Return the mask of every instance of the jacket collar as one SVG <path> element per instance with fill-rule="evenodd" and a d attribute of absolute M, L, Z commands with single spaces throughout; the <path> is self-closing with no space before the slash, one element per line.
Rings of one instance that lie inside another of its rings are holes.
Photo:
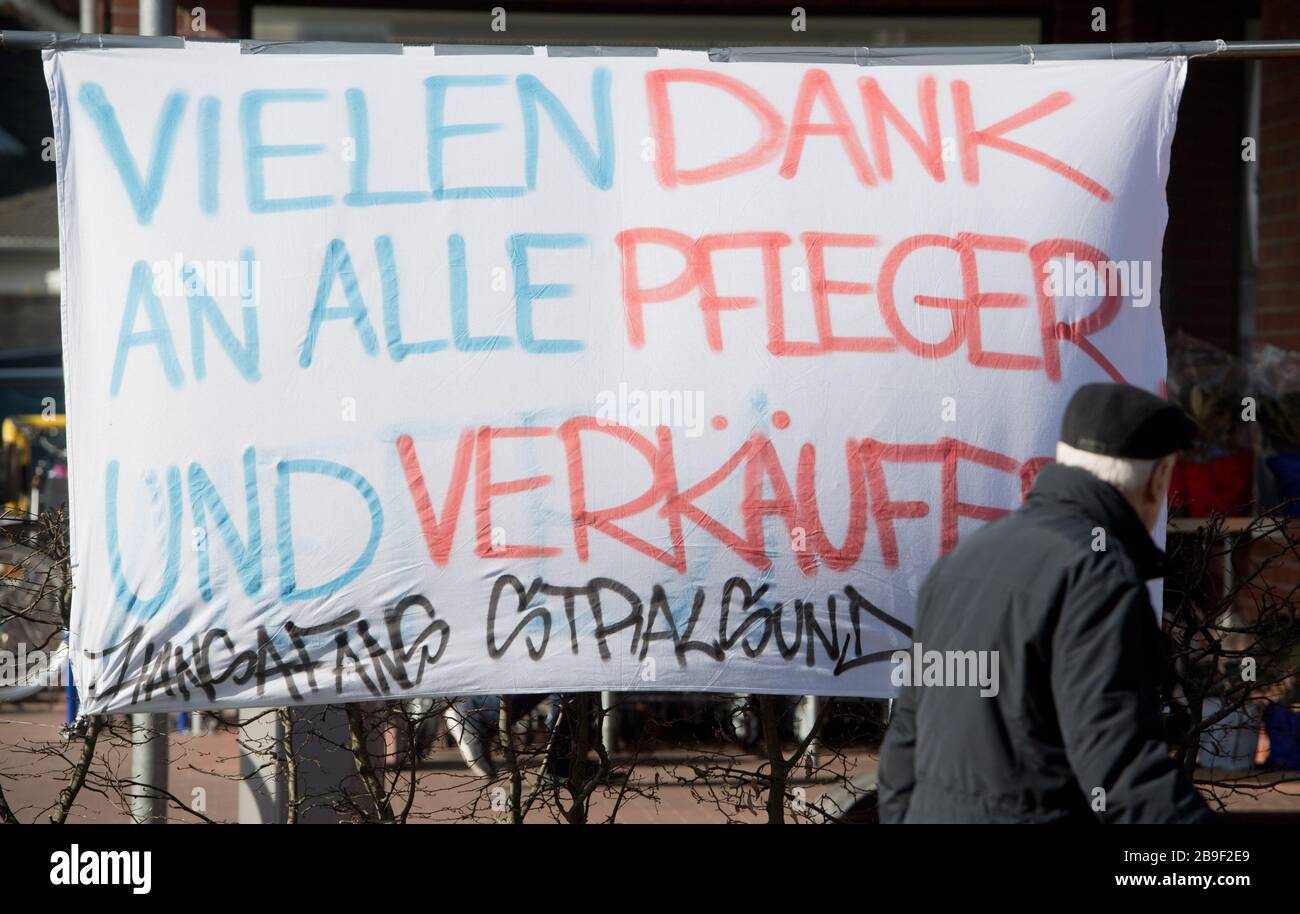
<path fill-rule="evenodd" d="M 1082 469 L 1058 464 L 1049 464 L 1041 469 L 1026 500 L 1027 507 L 1066 507 L 1082 514 L 1120 542 L 1144 580 L 1159 577 L 1165 572 L 1165 554 L 1154 542 L 1136 512 L 1119 490 Z"/>

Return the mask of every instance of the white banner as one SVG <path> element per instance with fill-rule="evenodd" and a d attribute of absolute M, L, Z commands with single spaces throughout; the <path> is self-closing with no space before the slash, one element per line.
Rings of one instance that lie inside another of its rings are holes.
<path fill-rule="evenodd" d="M 664 52 L 654 58 L 390 55 L 241 55 L 235 46 L 46 53 L 57 140 L 75 585 L 71 641 L 84 711 L 251 706 L 457 694 L 594 690 L 675 690 L 888 696 L 891 652 L 909 646 L 916 591 L 933 561 L 979 525 L 1017 506 L 1036 469 L 1052 455 L 1062 408 L 1079 384 L 1113 378 L 1160 390 L 1166 367 L 1158 296 L 1167 165 L 1186 61 L 1049 62 L 1026 66 L 883 67 L 711 62 L 702 54 Z"/>

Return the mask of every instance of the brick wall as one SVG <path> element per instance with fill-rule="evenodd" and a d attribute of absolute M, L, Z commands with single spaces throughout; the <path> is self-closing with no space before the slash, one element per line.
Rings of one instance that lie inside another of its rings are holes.
<path fill-rule="evenodd" d="M 1257 337 L 1260 341 L 1300 351 L 1300 157 L 1300 59 L 1272 59 L 1263 63 L 1260 137 L 1259 141 L 1260 197 L 1259 227 L 1260 245 L 1257 279 Z M 1291 0 L 1263 0 L 1261 7 L 1261 30 L 1263 38 L 1300 38 L 1300 5 Z"/>
<path fill-rule="evenodd" d="M 241 0 L 195 0 L 179 4 L 177 12 L 177 34 L 189 37 L 224 38 L 239 38 L 248 36 L 241 34 Z M 202 6 L 205 13 L 204 31 L 198 31 L 193 27 L 197 24 L 193 11 L 196 6 Z"/>
<path fill-rule="evenodd" d="M 1246 167 L 1241 154 L 1246 125 L 1246 64 L 1235 61 L 1203 61 L 1190 64 L 1172 151 L 1168 185 L 1169 219 L 1164 246 L 1165 266 L 1162 303 L 1167 328 L 1183 330 L 1231 352 L 1238 351 L 1243 193 Z M 1176 15 L 1154 25 L 1159 32 L 1149 40 L 1221 38 L 1231 40 L 1245 37 L 1245 21 L 1238 4 L 1206 1 L 1180 4 Z"/>
<path fill-rule="evenodd" d="M 1229 351 L 1238 350 L 1239 289 L 1243 172 L 1241 145 L 1245 121 L 1245 64 L 1219 61 L 1191 63 L 1180 109 L 1179 122 L 1172 148 L 1167 194 L 1169 210 L 1163 261 L 1162 310 L 1168 330 L 1180 329 Z M 1237 39 L 1244 37 L 1246 9 L 1240 4 L 1201 0 L 1188 0 L 1172 8 L 1142 0 L 1053 0 L 1044 40 L 1055 43 L 1134 42 L 1170 40 Z M 1106 10 L 1106 32 L 1094 32 L 1092 27 L 1097 6 Z"/>
<path fill-rule="evenodd" d="M 243 0 L 189 0 L 176 4 L 176 25 L 175 34 L 187 37 L 208 38 L 231 38 L 248 37 L 241 34 Z M 138 0 L 99 0 L 99 12 L 101 28 L 115 34 L 138 34 L 139 28 Z M 200 7 L 203 11 L 203 30 L 195 30 L 196 21 L 195 10 Z"/>

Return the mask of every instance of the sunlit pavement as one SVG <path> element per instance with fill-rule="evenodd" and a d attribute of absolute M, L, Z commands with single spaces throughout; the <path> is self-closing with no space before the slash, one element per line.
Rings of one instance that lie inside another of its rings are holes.
<path fill-rule="evenodd" d="M 21 821 L 46 821 L 81 744 L 63 747 L 60 736 L 65 716 L 62 702 L 29 702 L 22 705 L 0 705 L 0 782 L 9 804 Z M 643 753 L 637 761 L 632 785 L 654 791 L 654 800 L 625 790 L 617 810 L 618 823 L 719 823 L 727 821 L 764 821 L 761 799 L 749 810 L 720 799 L 721 778 L 697 779 L 689 766 L 705 750 L 722 751 L 722 747 L 660 746 L 655 754 Z M 169 789 L 173 796 L 216 822 L 235 822 L 238 817 L 239 750 L 234 729 L 224 728 L 206 735 L 173 734 L 170 741 L 171 775 Z M 505 782 L 487 783 L 468 774 L 456 750 L 438 747 L 419 766 L 419 790 L 410 810 L 409 822 L 494 821 L 505 814 L 493 811 L 494 790 Z M 1300 818 L 1300 779 L 1278 784 L 1279 775 L 1255 773 L 1242 782 L 1274 784 L 1273 790 L 1241 792 L 1227 799 L 1227 810 L 1246 819 L 1274 819 L 1281 815 Z M 80 794 L 69 821 L 96 822 L 129 822 L 120 798 L 95 786 L 93 779 Z M 115 742 L 98 750 L 96 768 L 130 777 L 130 749 Z M 834 784 L 829 770 L 810 780 L 796 778 L 790 783 L 804 805 L 815 808 L 821 795 Z M 864 750 L 856 750 L 828 765 L 837 773 L 874 773 L 876 758 Z M 614 807 L 620 783 L 615 783 L 592 803 L 590 821 L 604 822 Z M 168 817 L 172 823 L 199 822 L 203 819 L 173 804 Z M 753 771 L 762 761 L 754 755 L 737 755 L 732 764 Z M 554 812 L 534 808 L 526 818 L 531 822 L 554 820 Z M 614 764 L 625 767 L 633 760 L 629 750 L 614 753 Z M 38 748 L 57 749 L 65 756 L 33 753 Z M 790 818 L 808 820 L 792 808 Z M 399 811 L 405 796 L 393 798 Z M 678 779 L 696 779 L 693 788 Z M 503 793 L 495 792 L 499 810 Z"/>

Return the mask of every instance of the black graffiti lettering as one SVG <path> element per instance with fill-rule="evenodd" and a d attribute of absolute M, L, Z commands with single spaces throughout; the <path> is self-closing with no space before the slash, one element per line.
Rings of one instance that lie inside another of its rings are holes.
<path fill-rule="evenodd" d="M 302 627 L 287 619 L 280 628 L 293 648 L 286 652 L 265 627 L 256 628 L 256 646 L 240 651 L 226 629 L 213 629 L 191 636 L 187 642 L 144 642 L 144 626 L 137 626 L 123 641 L 98 651 L 85 650 L 86 658 L 104 661 L 112 659 L 116 679 L 106 688 L 92 680 L 85 691 L 89 698 L 111 699 L 131 689 L 130 705 L 142 705 L 166 696 L 174 701 L 189 702 L 193 691 L 201 691 L 208 701 L 217 701 L 217 687 L 228 681 L 237 686 L 252 682 L 261 696 L 275 679 L 282 679 L 292 702 L 308 702 L 319 692 L 314 671 L 328 662 L 320 655 L 332 652 L 336 694 L 342 694 L 346 676 L 352 675 L 374 696 L 386 695 L 393 691 L 384 670 L 402 691 L 418 689 L 428 668 L 438 663 L 446 651 L 452 630 L 447 622 L 437 618 L 431 601 L 420 595 L 410 595 L 385 612 L 386 646 L 374 637 L 359 610 L 349 610 L 321 624 Z M 416 607 L 423 608 L 429 621 L 408 646 L 401 629 L 405 616 Z M 214 645 L 222 645 L 231 659 L 219 674 L 213 670 Z M 364 658 L 353 648 L 353 634 L 366 649 Z M 308 688 L 304 690 L 296 677 L 305 673 Z M 377 679 L 368 676 L 366 660 L 371 664 Z M 413 678 L 408 666 L 419 655 Z"/>
<path fill-rule="evenodd" d="M 195 664 L 187 657 L 184 646 L 178 645 L 173 648 L 173 657 L 175 664 L 175 680 L 178 690 L 186 701 L 190 700 L 191 694 L 187 681 L 194 683 L 198 688 L 198 678 L 194 668 Z"/>
<path fill-rule="evenodd" d="M 833 671 L 833 675 L 839 676 L 848 671 L 859 667 L 887 660 L 896 652 L 895 647 L 859 656 L 849 659 L 848 643 L 849 639 L 846 635 L 843 649 Z"/>
<path fill-rule="evenodd" d="M 561 596 L 563 600 L 564 610 L 570 633 L 570 652 L 576 655 L 579 651 L 579 643 L 576 620 L 575 598 L 580 595 L 584 596 L 589 592 L 587 587 L 578 587 L 543 585 L 541 592 L 548 596 Z"/>
<path fill-rule="evenodd" d="M 335 695 L 343 693 L 343 683 L 345 672 L 350 664 L 352 672 L 372 695 L 382 694 L 375 684 L 368 676 L 359 656 L 351 648 L 346 631 L 338 631 L 335 636 Z"/>
<path fill-rule="evenodd" d="M 300 659 L 293 663 L 287 662 L 276 648 L 273 638 L 264 628 L 259 626 L 258 635 L 257 691 L 259 696 L 263 694 L 268 679 L 272 676 L 278 676 L 283 679 L 290 694 L 294 701 L 301 701 L 301 696 L 294 679 L 295 674 L 302 671 Z M 273 660 L 274 664 L 268 664 L 267 660 Z"/>
<path fill-rule="evenodd" d="M 782 618 L 786 604 L 778 603 L 773 610 L 773 627 L 775 631 L 778 651 L 783 660 L 788 661 L 797 655 L 801 647 L 803 635 L 803 615 L 796 610 L 793 614 L 795 630 L 792 644 L 786 642 Z"/>
<path fill-rule="evenodd" d="M 406 672 L 406 665 L 414 655 L 415 651 L 433 630 L 448 628 L 444 622 L 435 621 L 422 632 L 409 652 L 405 650 L 401 627 L 401 619 L 407 609 L 414 605 L 422 605 L 432 620 L 434 613 L 432 603 L 420 596 L 411 596 L 404 599 L 385 613 L 385 627 L 392 651 L 386 650 L 370 632 L 369 623 L 363 620 L 357 622 L 357 632 L 371 660 L 380 692 L 386 695 L 391 691 L 387 677 L 391 677 L 401 689 L 409 690 L 414 687 Z M 425 647 L 420 666 L 421 673 L 430 656 Z M 445 635 L 438 651 L 438 657 L 445 648 Z"/>
<path fill-rule="evenodd" d="M 850 612 L 857 632 L 857 621 L 861 612 L 865 612 L 905 635 L 909 639 L 913 639 L 913 628 L 895 617 L 881 610 L 863 596 L 851 585 L 846 585 L 844 590 L 850 601 Z M 860 637 L 857 642 L 857 651 L 861 651 Z"/>
<path fill-rule="evenodd" d="M 205 634 L 203 641 L 200 669 L 207 669 L 211 674 L 210 653 L 212 642 L 218 639 L 222 641 L 227 654 L 231 656 L 231 662 L 219 676 L 213 677 L 210 680 L 214 686 L 222 683 L 232 675 L 234 665 L 234 661 L 237 657 L 235 641 L 225 629 L 217 629 Z"/>
<path fill-rule="evenodd" d="M 600 654 L 603 660 L 610 659 L 611 653 L 608 647 L 608 637 L 628 627 L 633 628 L 631 653 L 635 654 L 636 648 L 644 622 L 643 615 L 644 606 L 639 596 L 627 586 L 609 578 L 595 578 L 589 582 L 588 599 L 592 614 L 596 622 L 595 636 Z M 616 623 L 606 623 L 601 595 L 602 590 L 612 591 L 628 602 L 630 609 L 629 613 Z"/>
<path fill-rule="evenodd" d="M 299 666 L 306 675 L 309 690 L 314 693 L 317 689 L 315 670 L 320 665 L 320 661 L 312 659 L 303 630 L 290 620 L 285 623 L 284 629 L 294 647 L 299 659 Z"/>
<path fill-rule="evenodd" d="M 761 623 L 764 627 L 762 638 L 756 646 L 746 641 L 741 645 L 747 656 L 754 657 L 761 653 L 771 636 L 771 610 L 764 608 L 755 611 L 746 616 L 739 627 L 729 636 L 727 632 L 727 625 L 731 607 L 732 594 L 738 589 L 743 593 L 742 612 L 748 612 L 759 604 L 770 588 L 769 584 L 762 585 L 754 592 L 745 579 L 735 576 L 726 582 L 723 589 L 722 603 L 719 624 L 720 642 L 724 650 L 728 650 L 744 637 L 750 628 Z"/>
<path fill-rule="evenodd" d="M 236 654 L 227 670 L 230 681 L 237 685 L 242 685 L 248 682 L 256 675 L 258 663 L 258 653 L 256 649 L 247 649 Z"/>
<path fill-rule="evenodd" d="M 682 636 L 682 640 L 678 642 L 676 652 L 680 665 L 685 667 L 686 663 L 685 655 L 689 652 L 702 652 L 715 661 L 724 660 L 725 654 L 723 647 L 717 641 L 711 642 L 696 641 L 691 638 L 702 612 L 706 597 L 703 588 L 697 588 L 693 602 L 692 611 Z"/>
<path fill-rule="evenodd" d="M 172 646 L 170 642 L 166 642 L 157 650 L 151 665 L 147 660 L 145 665 L 150 671 L 146 678 L 144 689 L 145 702 L 152 700 L 155 692 L 160 690 L 169 697 L 174 697 L 171 685 L 170 663 L 172 652 Z"/>
<path fill-rule="evenodd" d="M 910 638 L 912 627 L 878 608 L 851 585 L 824 599 L 771 600 L 773 584 L 731 576 L 716 591 L 719 636 L 711 642 L 694 638 L 711 595 L 709 586 L 696 586 L 690 592 L 691 610 L 683 625 L 676 619 L 666 585 L 653 584 L 648 601 L 629 585 L 610 577 L 594 577 L 579 585 L 554 584 L 535 576 L 526 587 L 521 578 L 507 572 L 496 577 L 487 606 L 485 640 L 489 660 L 502 660 L 521 636 L 531 662 L 544 658 L 558 614 L 538 598 L 560 597 L 569 631 L 569 654 L 593 644 L 602 661 L 610 661 L 625 637 L 629 654 L 644 662 L 656 642 L 671 642 L 679 669 L 687 667 L 694 653 L 720 664 L 737 648 L 752 660 L 774 648 L 782 662 L 812 666 L 831 660 L 835 677 L 869 664 L 888 661 L 893 649 L 863 653 L 863 628 L 872 629 L 867 616 Z M 253 682 L 260 697 L 279 678 L 291 701 L 310 703 L 320 692 L 315 670 L 332 666 L 335 696 L 360 687 L 375 698 L 420 690 L 427 674 L 447 653 L 453 631 L 426 596 L 412 593 L 384 611 L 382 630 L 354 608 L 317 625 L 301 626 L 287 619 L 276 629 L 256 628 L 256 646 L 241 650 L 226 629 L 211 629 L 180 642 L 144 640 L 144 625 L 137 626 L 116 644 L 84 655 L 111 670 L 111 682 L 92 681 L 87 684 L 88 697 L 108 701 L 130 691 L 130 706 L 146 705 L 165 697 L 186 704 L 199 692 L 208 702 L 218 701 L 218 687 L 227 682 L 240 686 Z M 593 626 L 580 631 L 578 598 L 584 599 Z M 229 657 L 223 669 L 213 668 L 218 648 Z M 611 594 L 626 603 L 626 611 L 614 611 Z M 501 641 L 497 627 L 511 626 Z"/>
<path fill-rule="evenodd" d="M 551 629 L 550 613 L 544 606 L 529 610 L 512 631 L 504 643 L 498 647 L 494 635 L 496 615 L 501 594 L 507 586 L 514 591 L 517 599 L 516 613 L 526 610 L 543 586 L 541 579 L 537 579 L 525 590 L 521 581 L 513 575 L 506 574 L 499 577 L 493 587 L 488 609 L 486 634 L 489 657 L 495 660 L 503 656 L 518 635 L 536 619 L 543 620 L 544 629 L 540 646 L 534 644 L 531 636 L 524 636 L 530 659 L 536 661 L 542 656 L 549 641 Z"/>
<path fill-rule="evenodd" d="M 388 681 L 385 675 L 385 669 L 402 688 L 409 688 L 400 658 L 390 656 L 370 633 L 368 621 L 360 620 L 357 626 L 358 634 L 372 663 L 379 690 L 384 695 L 390 691 Z"/>
<path fill-rule="evenodd" d="M 285 629 L 304 663 L 311 692 L 318 691 L 313 670 L 324 663 L 319 660 L 308 662 L 310 657 L 309 643 L 314 640 L 328 641 L 335 644 L 336 649 L 335 678 L 335 694 L 339 694 L 342 688 L 341 681 L 342 671 L 337 652 L 337 637 L 342 632 L 346 641 L 345 628 L 360 618 L 360 611 L 354 609 L 346 611 L 337 617 L 314 626 L 297 626 L 291 620 L 285 623 Z"/>
<path fill-rule="evenodd" d="M 400 665 L 400 674 L 395 676 L 403 688 L 410 689 L 414 687 L 406 672 L 406 667 L 419 649 L 420 659 L 414 679 L 415 684 L 422 681 L 426 667 L 437 663 L 445 651 L 450 637 L 450 627 L 448 623 L 437 618 L 433 604 L 426 598 L 418 594 L 405 597 L 384 616 L 390 643 Z M 415 606 L 422 607 L 430 621 L 407 649 L 405 645 L 402 629 L 402 621 L 408 610 Z M 437 649 L 431 652 L 425 644 L 436 632 L 439 637 Z"/>
<path fill-rule="evenodd" d="M 836 609 L 836 599 L 833 595 L 828 598 L 828 608 L 829 634 L 818 624 L 814 604 L 801 600 L 795 600 L 796 613 L 803 616 L 805 627 L 808 633 L 807 642 L 806 665 L 812 667 L 816 665 L 816 641 L 820 640 L 829 658 L 835 659 L 839 658 L 838 623 Z"/>
<path fill-rule="evenodd" d="M 502 659 L 520 634 L 524 634 L 530 660 L 540 660 L 547 648 L 555 614 L 545 605 L 534 605 L 538 594 L 562 597 L 570 632 L 569 653 L 579 653 L 584 642 L 578 637 L 577 596 L 585 596 L 593 624 L 588 635 L 603 662 L 612 659 L 613 637 L 628 630 L 628 652 L 644 662 L 656 641 L 672 641 L 679 667 L 686 667 L 691 653 L 700 653 L 717 663 L 738 647 L 747 658 L 757 658 L 774 646 L 783 661 L 813 667 L 830 660 L 838 674 L 888 657 L 891 651 L 863 655 L 863 615 L 870 615 L 910 635 L 910 627 L 874 606 L 850 586 L 841 594 L 828 594 L 823 605 L 813 600 L 769 601 L 772 584 L 753 582 L 737 575 L 726 580 L 718 593 L 718 639 L 712 642 L 693 640 L 708 597 L 708 588 L 700 585 L 693 590 L 691 612 L 684 626 L 678 626 L 665 585 L 653 584 L 648 602 L 630 586 L 609 577 L 594 577 L 582 586 L 563 586 L 536 578 L 526 587 L 518 576 L 506 573 L 496 578 L 488 608 L 486 639 L 491 660 Z M 515 623 L 504 642 L 498 640 L 497 626 L 505 593 L 513 592 Z M 616 594 L 628 607 L 627 612 L 610 619 L 608 593 Z M 527 632 L 539 621 L 544 634 L 539 644 Z"/>
<path fill-rule="evenodd" d="M 665 590 L 661 585 L 655 585 L 652 591 L 649 612 L 641 642 L 641 648 L 637 659 L 644 660 L 648 654 L 651 644 L 656 641 L 665 640 L 680 641 L 680 637 Z M 666 619 L 669 627 L 666 631 L 658 632 L 654 630 L 655 621 L 661 615 Z M 684 659 L 678 655 L 679 665 L 685 666 Z"/>
<path fill-rule="evenodd" d="M 151 642 L 146 642 L 141 661 L 141 672 L 134 678 L 134 687 L 132 691 L 132 702 L 138 704 L 140 701 L 140 694 L 142 685 L 147 685 L 148 678 L 145 672 L 150 667 L 155 650 L 155 645 Z"/>

